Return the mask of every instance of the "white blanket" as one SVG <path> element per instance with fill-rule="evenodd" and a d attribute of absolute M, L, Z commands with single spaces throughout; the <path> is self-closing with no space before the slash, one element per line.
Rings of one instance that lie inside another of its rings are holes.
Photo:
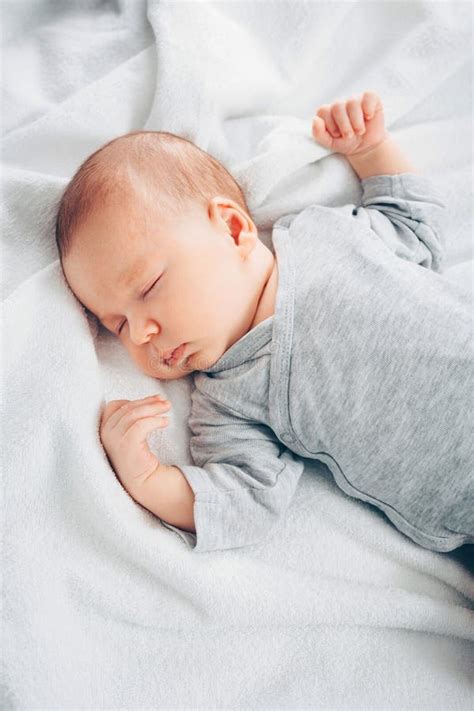
<path fill-rule="evenodd" d="M 200 555 L 188 550 L 178 536 L 128 497 L 110 468 L 98 436 L 99 411 L 105 400 L 165 393 L 173 403 L 169 429 L 152 434 L 149 442 L 165 463 L 191 462 L 188 446 L 189 380 L 160 383 L 138 372 L 111 334 L 96 332 L 62 277 L 54 240 L 54 211 L 61 192 L 78 165 L 95 149 L 117 135 L 136 129 L 166 130 L 186 136 L 223 162 L 241 183 L 263 240 L 270 245 L 272 222 L 315 201 L 327 205 L 359 200 L 359 181 L 343 158 L 329 154 L 311 139 L 311 118 L 318 105 L 371 88 L 383 97 L 388 127 L 422 171 L 443 187 L 449 209 L 445 278 L 470 286 L 472 264 L 470 51 L 472 28 L 469 2 L 192 2 L 4 0 L 3 227 L 3 618 L 2 708 L 27 709 L 251 709 L 472 709 L 472 683 L 474 582 L 464 550 L 443 555 L 422 549 L 398 532 L 379 511 L 340 492 L 325 467 L 309 461 L 287 517 L 273 539 L 254 547 Z"/>

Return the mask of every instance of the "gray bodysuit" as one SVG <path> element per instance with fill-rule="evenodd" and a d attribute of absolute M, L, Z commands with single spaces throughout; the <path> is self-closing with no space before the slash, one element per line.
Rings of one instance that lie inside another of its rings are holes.
<path fill-rule="evenodd" d="M 197 552 L 235 548 L 261 542 L 270 536 L 290 505 L 303 470 L 303 457 L 318 459 L 328 467 L 339 487 L 351 496 L 379 507 L 399 530 L 421 546 L 445 552 L 474 541 L 473 354 L 470 294 L 449 282 L 439 273 L 444 251 L 442 229 L 444 206 L 437 190 L 427 178 L 410 174 L 377 176 L 362 180 L 362 205 L 331 208 L 315 205 L 279 219 L 274 225 L 273 240 L 279 280 L 274 314 L 260 323 L 229 348 L 211 368 L 195 373 L 190 424 L 192 435 L 189 448 L 196 466 L 178 464 L 195 493 L 194 514 L 196 535 L 163 522 Z"/>

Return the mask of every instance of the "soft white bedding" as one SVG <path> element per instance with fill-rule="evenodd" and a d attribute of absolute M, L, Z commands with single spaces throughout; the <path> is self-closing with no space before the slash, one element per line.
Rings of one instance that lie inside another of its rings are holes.
<path fill-rule="evenodd" d="M 149 438 L 163 462 L 191 462 L 188 446 L 189 380 L 160 383 L 138 372 L 112 335 L 95 330 L 63 280 L 54 243 L 54 210 L 64 186 L 82 160 L 108 139 L 135 129 L 167 130 L 188 137 L 223 162 L 242 184 L 262 238 L 270 246 L 272 222 L 315 201 L 327 205 L 358 201 L 359 181 L 343 158 L 329 154 L 311 139 L 311 116 L 319 104 L 372 88 L 383 97 L 388 127 L 422 170 L 442 186 L 448 207 L 446 276 L 472 290 L 472 98 L 471 79 L 472 15 L 470 2 L 190 2 L 9 0 L 3 3 L 3 299 L 3 631 L 2 708 L 29 709 L 189 708 L 276 709 L 469 709 L 473 700 L 474 582 L 465 551 L 442 555 L 420 548 L 393 528 L 379 511 L 342 494 L 324 466 L 309 462 L 289 514 L 274 538 L 258 546 L 208 554 L 193 554 L 173 531 L 131 500 L 111 471 L 97 435 L 102 401 L 164 392 L 174 404 L 169 428 Z"/>

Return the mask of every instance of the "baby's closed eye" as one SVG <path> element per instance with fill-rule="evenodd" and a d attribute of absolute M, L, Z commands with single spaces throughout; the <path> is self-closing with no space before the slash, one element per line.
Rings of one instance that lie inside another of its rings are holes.
<path fill-rule="evenodd" d="M 152 291 L 157 284 L 161 278 L 162 275 L 160 275 L 144 293 L 143 296 L 144 297 Z"/>
<path fill-rule="evenodd" d="M 143 299 L 157 286 L 163 275 L 162 273 L 161 275 L 156 278 L 148 288 L 144 291 L 142 295 L 142 299 Z M 120 336 L 120 334 L 127 320 L 123 320 L 120 324 L 118 328 L 114 331 L 113 332 L 115 335 Z"/>

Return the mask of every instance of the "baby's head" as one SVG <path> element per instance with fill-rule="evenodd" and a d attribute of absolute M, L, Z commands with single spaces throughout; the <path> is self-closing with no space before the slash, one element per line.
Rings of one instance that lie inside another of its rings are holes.
<path fill-rule="evenodd" d="M 147 374 L 162 379 L 174 379 L 211 366 L 236 341 L 250 329 L 264 284 L 271 253 L 259 239 L 242 192 L 235 180 L 219 162 L 191 142 L 169 133 L 138 130 L 112 140 L 94 153 L 81 165 L 62 195 L 56 220 L 56 239 L 64 275 L 72 291 L 85 308 L 118 337 L 140 369 Z M 181 344 L 185 344 L 170 362 L 169 357 Z"/>

